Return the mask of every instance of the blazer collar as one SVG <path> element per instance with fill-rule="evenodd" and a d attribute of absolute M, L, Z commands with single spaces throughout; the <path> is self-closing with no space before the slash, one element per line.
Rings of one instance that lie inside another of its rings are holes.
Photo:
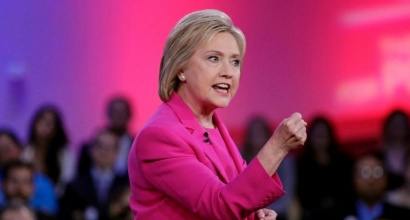
<path fill-rule="evenodd" d="M 205 130 L 199 123 L 195 117 L 193 113 L 189 107 L 181 98 L 176 92 L 173 92 L 170 99 L 166 104 L 169 105 L 181 122 L 187 129 L 194 130 L 203 130 L 205 133 Z"/>
<path fill-rule="evenodd" d="M 227 183 L 229 180 L 221 163 L 211 146 L 209 146 L 209 143 L 204 143 L 204 134 L 206 131 L 199 123 L 191 110 L 187 105 L 180 97 L 175 91 L 171 96 L 171 99 L 165 104 L 168 104 L 174 112 L 181 122 L 192 135 L 204 151 L 205 154 L 208 158 L 213 164 L 223 180 Z M 227 129 L 222 122 L 218 115 L 214 112 L 213 118 L 215 125 L 219 130 L 229 152 L 235 164 L 235 166 L 239 174 L 243 169 L 242 158 L 238 151 L 236 146 L 231 138 Z"/>

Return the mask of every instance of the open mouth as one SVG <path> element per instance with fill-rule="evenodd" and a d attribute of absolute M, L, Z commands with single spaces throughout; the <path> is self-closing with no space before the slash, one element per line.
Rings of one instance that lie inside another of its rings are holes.
<path fill-rule="evenodd" d="M 220 92 L 224 93 L 228 93 L 229 89 L 230 89 L 230 85 L 225 83 L 219 83 L 221 84 L 216 84 L 212 86 L 215 89 Z"/>

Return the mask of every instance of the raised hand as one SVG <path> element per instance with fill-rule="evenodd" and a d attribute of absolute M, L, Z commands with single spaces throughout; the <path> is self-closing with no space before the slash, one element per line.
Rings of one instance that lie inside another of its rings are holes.
<path fill-rule="evenodd" d="M 296 148 L 301 145 L 303 145 L 306 140 L 307 136 L 306 131 L 306 127 L 307 123 L 302 119 L 302 115 L 299 113 L 294 113 L 289 117 L 283 120 L 275 130 L 271 137 L 265 145 L 260 151 L 257 156 L 261 164 L 269 175 L 273 175 L 276 171 L 284 157 L 286 156 L 289 151 Z"/>
<path fill-rule="evenodd" d="M 289 117 L 283 120 L 276 129 L 271 137 L 269 141 L 274 145 L 278 146 L 284 150 L 291 150 L 301 145 L 303 145 L 306 140 L 307 135 L 306 132 L 306 127 L 307 123 L 302 119 L 302 115 L 299 113 L 294 113 Z"/>

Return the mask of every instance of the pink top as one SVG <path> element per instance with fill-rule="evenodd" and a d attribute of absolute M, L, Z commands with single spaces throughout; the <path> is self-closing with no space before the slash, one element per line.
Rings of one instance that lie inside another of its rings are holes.
<path fill-rule="evenodd" d="M 254 212 L 258 209 L 265 207 L 281 197 L 284 193 L 281 181 L 276 173 L 272 177 L 268 175 L 256 158 L 247 167 L 237 148 L 217 114 L 214 114 L 214 121 L 220 135 L 218 139 L 213 132 L 209 136 L 211 144 L 204 142 L 204 134 L 206 130 L 199 124 L 189 108 L 175 92 L 167 103 L 163 103 L 140 131 L 133 143 L 130 153 L 128 163 L 132 195 L 130 199 L 130 206 L 135 216 L 134 219 L 142 220 L 149 219 L 255 219 Z"/>

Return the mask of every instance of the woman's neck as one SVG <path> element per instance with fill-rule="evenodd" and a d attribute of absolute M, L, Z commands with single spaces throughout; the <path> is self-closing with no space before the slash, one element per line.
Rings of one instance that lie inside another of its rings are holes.
<path fill-rule="evenodd" d="M 213 121 L 213 119 L 214 109 L 208 109 L 198 104 L 199 103 L 191 100 L 193 99 L 188 97 L 190 96 L 185 95 L 184 92 L 179 92 L 178 94 L 180 97 L 187 105 L 193 113 L 195 117 L 201 125 L 202 127 L 207 128 L 215 128 Z"/>
<path fill-rule="evenodd" d="M 211 129 L 215 128 L 212 118 L 212 115 L 204 115 L 198 114 L 197 116 L 194 112 L 196 118 L 201 125 L 201 126 L 205 128 L 209 128 Z"/>

